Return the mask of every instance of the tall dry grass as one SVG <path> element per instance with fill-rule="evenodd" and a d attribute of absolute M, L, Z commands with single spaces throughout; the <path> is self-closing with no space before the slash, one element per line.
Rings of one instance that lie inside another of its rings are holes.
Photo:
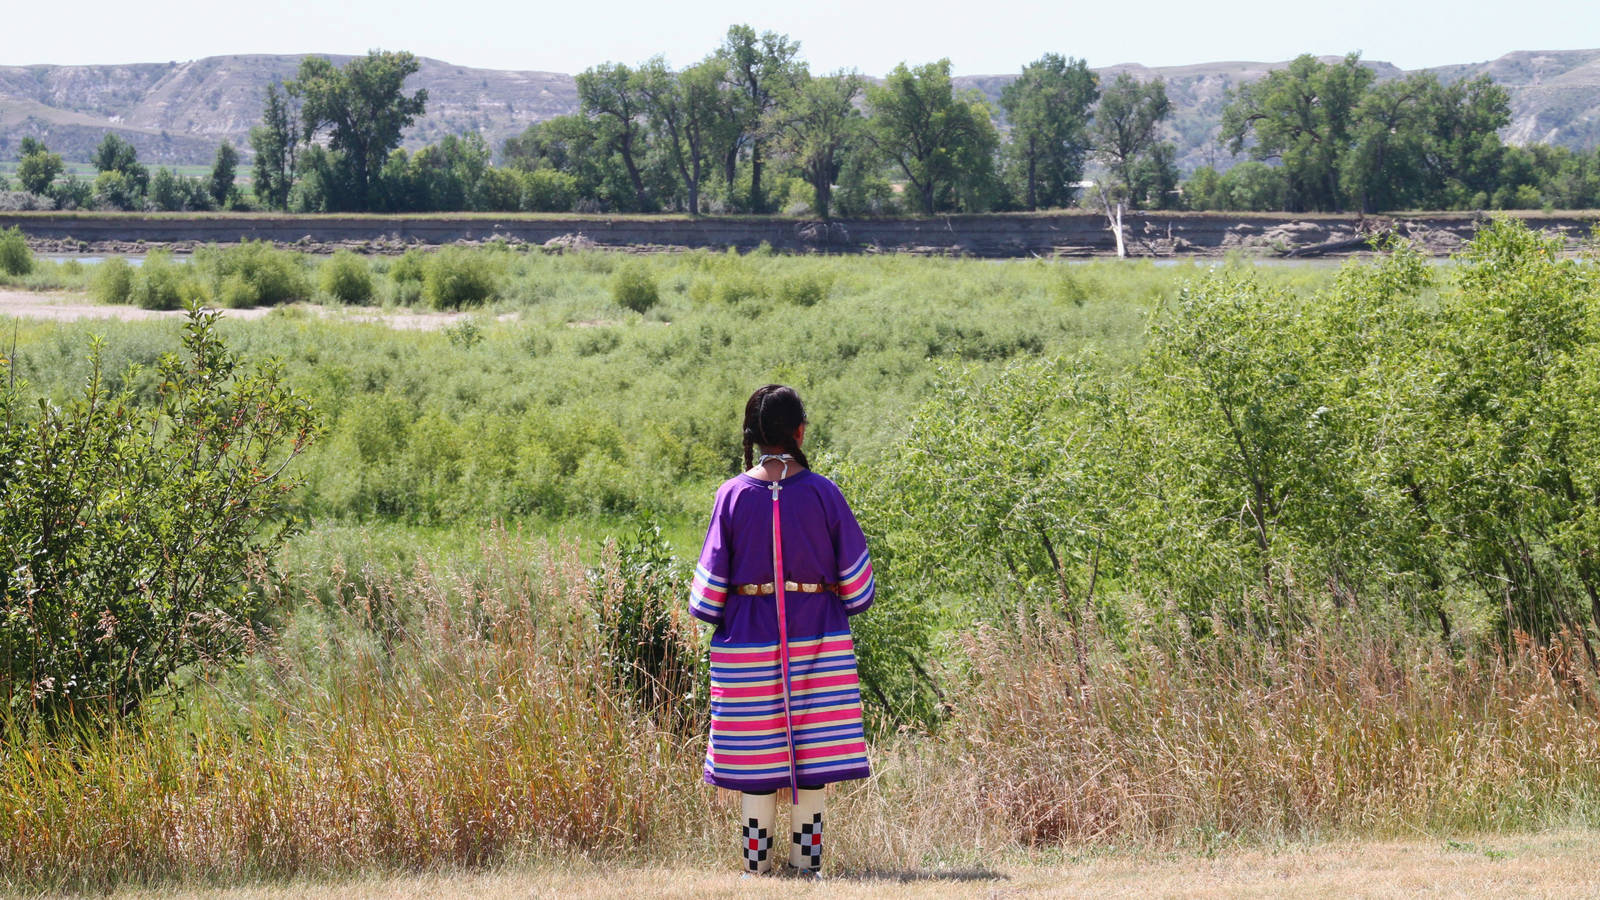
<path fill-rule="evenodd" d="M 1576 641 L 1540 647 L 1525 639 L 1495 652 L 1458 655 L 1426 639 L 1407 640 L 1331 625 L 1269 642 L 1230 635 L 1173 653 L 1147 645 L 1113 651 L 1107 642 L 1055 625 L 981 629 L 964 644 L 973 677 L 944 733 L 949 755 L 969 763 L 965 794 L 1026 844 L 1115 842 L 1204 843 L 1232 835 L 1254 840 L 1339 835 L 1397 835 L 1600 822 L 1600 705 L 1591 668 L 1573 659 Z"/>
<path fill-rule="evenodd" d="M 495 531 L 469 566 L 420 563 L 406 576 L 344 571 L 293 574 L 281 582 L 283 615 L 243 669 L 210 673 L 179 698 L 153 703 L 143 717 L 110 730 L 43 738 L 12 731 L 0 769 L 0 883 L 11 888 L 87 888 L 177 880 L 204 883 L 440 868 L 573 856 L 627 863 L 734 864 L 735 798 L 699 783 L 703 739 L 697 719 L 648 703 L 612 630 L 628 584 L 613 552 L 596 575 L 574 549 Z M 1177 651 L 1123 644 L 1056 625 L 1010 623 L 971 633 L 951 664 L 959 673 L 948 719 L 939 732 L 878 735 L 873 780 L 838 787 L 830 801 L 830 866 L 882 869 L 988 863 L 1042 847 L 1208 844 L 1215 841 L 1472 830 L 1596 823 L 1600 794 L 1600 735 L 1594 682 L 1557 647 L 1515 646 L 1479 656 L 1334 628 L 1277 644 L 1230 636 Z M 699 651 L 700 633 L 679 612 L 679 584 L 656 585 L 658 624 L 685 661 Z"/>
<path fill-rule="evenodd" d="M 336 571 L 338 603 L 299 598 L 287 622 L 258 649 L 247 672 L 193 687 L 186 706 L 101 733 L 78 733 L 47 742 L 15 735 L 0 773 L 0 873 L 9 883 L 83 886 L 132 879 L 226 880 L 239 877 L 485 863 L 521 854 L 612 851 L 658 840 L 660 828 L 706 806 L 704 793 L 694 789 L 695 741 L 657 726 L 651 712 L 614 690 L 604 661 L 599 599 L 574 548 L 548 548 L 501 534 L 470 574 L 419 568 L 406 578 Z"/>

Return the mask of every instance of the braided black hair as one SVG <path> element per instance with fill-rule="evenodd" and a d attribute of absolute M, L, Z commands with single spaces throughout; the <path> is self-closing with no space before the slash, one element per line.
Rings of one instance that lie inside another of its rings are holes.
<path fill-rule="evenodd" d="M 758 445 L 779 448 L 792 456 L 801 465 L 809 469 L 809 463 L 796 441 L 796 432 L 807 420 L 804 406 L 797 393 L 790 387 L 774 384 L 768 384 L 756 390 L 747 401 L 743 427 L 743 444 L 745 469 L 753 468 L 754 462 L 753 448 Z"/>

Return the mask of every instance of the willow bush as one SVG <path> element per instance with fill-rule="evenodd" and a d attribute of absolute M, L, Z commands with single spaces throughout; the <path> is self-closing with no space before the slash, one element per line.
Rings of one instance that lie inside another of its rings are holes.
<path fill-rule="evenodd" d="M 1600 521 L 1600 378 L 1600 281 L 1590 261 L 1560 258 L 1557 244 L 1510 222 L 1487 226 L 1451 269 L 1435 270 L 1403 245 L 1373 263 L 1350 263 L 1327 287 L 1309 295 L 1283 290 L 1246 270 L 1221 270 L 1187 285 L 1152 321 L 1148 345 L 1135 366 L 1112 371 L 1088 357 L 1014 363 L 994 379 L 977 370 L 947 372 L 872 494 L 873 516 L 906 581 L 983 619 L 1022 603 L 1075 616 L 1092 610 L 1100 623 L 1120 630 L 1151 622 L 1184 639 L 1226 627 L 1267 637 L 1299 631 L 1330 609 L 1404 630 L 1433 630 L 1443 638 L 1571 635 L 1588 650 L 1600 618 L 1600 575 L 1592 554 Z"/>
<path fill-rule="evenodd" d="M 132 390 L 112 391 L 103 375 L 99 343 L 90 350 L 90 373 L 77 398 L 58 406 L 32 396 L 28 384 L 12 380 L 9 359 L 0 373 L 0 601 L 0 691 L 7 722 L 23 724 L 130 712 L 179 669 L 197 662 L 225 660 L 242 652 L 254 640 L 251 619 L 261 600 L 245 583 L 246 562 L 279 546 L 288 526 L 285 500 L 295 481 L 285 469 L 317 432 L 310 406 L 284 382 L 281 369 L 268 363 L 247 369 L 216 333 L 216 314 L 192 309 L 183 338 L 184 354 L 164 353 L 158 365 L 154 403 L 138 404 Z"/>
<path fill-rule="evenodd" d="M 19 276 L 27 275 L 34 270 L 34 258 L 19 227 L 14 226 L 8 229 L 0 229 L 0 274 Z"/>

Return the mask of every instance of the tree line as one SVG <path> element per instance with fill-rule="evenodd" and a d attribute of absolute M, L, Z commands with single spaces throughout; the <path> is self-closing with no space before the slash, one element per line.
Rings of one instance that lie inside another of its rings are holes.
<path fill-rule="evenodd" d="M 291 211 L 583 211 L 854 215 L 1049 208 L 1072 204 L 1090 158 L 1102 158 L 1118 179 L 1111 194 L 1132 205 L 1171 206 L 1178 197 L 1173 145 L 1160 142 L 1157 125 L 1171 112 L 1163 84 L 1121 76 L 1103 87 L 1084 61 L 1049 53 L 1025 67 L 994 108 L 979 92 L 953 89 L 948 58 L 919 65 L 900 64 L 879 84 L 848 70 L 813 75 L 790 37 L 735 24 L 718 47 L 698 63 L 675 70 L 659 55 L 634 66 L 609 61 L 576 75 L 580 111 L 535 124 L 500 147 L 499 165 L 482 135 L 451 136 L 413 153 L 400 148 L 401 135 L 427 108 L 427 90 L 405 91 L 403 82 L 420 68 L 412 53 L 374 51 L 339 68 L 320 56 L 303 60 L 294 80 L 266 87 L 261 123 L 251 131 L 252 196 L 207 193 L 204 184 L 167 174 L 160 193 L 125 141 L 111 136 L 118 162 L 90 183 L 61 173 L 61 160 L 35 142 L 24 149 L 23 169 L 48 174 L 23 180 L 22 190 L 54 199 L 58 206 L 121 209 L 202 209 L 244 204 Z"/>
<path fill-rule="evenodd" d="M 994 109 L 980 93 L 953 89 L 949 60 L 897 67 L 878 85 L 849 70 L 813 75 L 790 37 L 735 24 L 717 49 L 693 65 L 675 70 L 659 55 L 636 65 L 607 62 L 576 75 L 580 111 L 535 124 L 502 145 L 497 166 L 482 136 L 448 137 L 413 154 L 398 148 L 401 132 L 426 106 L 425 90 L 406 96 L 400 85 L 419 65 L 411 54 L 374 52 L 338 70 L 321 59 L 307 59 L 292 82 L 268 88 L 262 124 L 252 134 L 258 199 L 268 207 L 299 210 L 496 210 L 625 212 L 870 214 L 1040 208 L 1071 204 L 1089 158 L 1101 153 L 1118 175 L 1117 196 L 1135 204 L 1169 205 L 1177 183 L 1172 147 L 1159 141 L 1156 126 L 1170 111 L 1163 84 L 1121 77 L 1103 89 L 1084 61 L 1049 53 L 1025 68 Z"/>
<path fill-rule="evenodd" d="M 1333 64 L 1305 55 L 1236 91 L 1225 108 L 1219 138 L 1233 155 L 1246 154 L 1251 160 L 1222 174 L 1209 167 L 1198 169 L 1185 184 L 1185 200 L 1195 209 L 1279 209 L 1289 211 L 1436 209 L 1592 208 L 1600 205 L 1600 153 L 1543 145 L 1520 147 L 1505 144 L 1497 133 L 1510 122 L 1509 94 L 1487 76 L 1446 84 L 1426 71 L 1379 83 L 1373 71 L 1352 54 Z"/>
<path fill-rule="evenodd" d="M 789 36 L 735 24 L 715 50 L 693 65 L 674 70 L 660 55 L 635 65 L 607 61 L 576 75 L 579 111 L 535 124 L 494 150 L 480 134 L 453 135 L 413 153 L 399 147 L 404 131 L 426 110 L 428 91 L 403 89 L 420 64 L 411 53 L 374 51 L 339 68 L 321 56 L 304 59 L 294 80 L 266 87 L 261 123 L 249 135 L 254 158 L 249 197 L 232 184 L 239 153 L 224 142 L 209 178 L 185 178 L 162 168 L 149 176 L 128 143 L 110 134 L 97 152 L 94 180 L 61 175 L 62 161 L 34 139 L 25 139 L 17 176 L 23 190 L 65 208 L 197 210 L 246 206 L 302 212 L 547 211 L 842 215 L 927 214 L 1122 205 L 1152 209 L 1321 211 L 1419 209 L 1593 208 L 1600 205 L 1600 151 L 1505 144 L 1497 133 L 1510 121 L 1509 98 L 1488 76 L 1446 84 L 1427 72 L 1379 83 L 1354 53 L 1333 64 L 1307 55 L 1231 93 L 1216 138 L 1219 148 L 1249 158 L 1225 170 L 1206 165 L 1180 181 L 1174 144 L 1162 138 L 1172 107 L 1162 79 L 1143 82 L 1124 72 L 1104 84 L 1083 60 L 1050 53 L 1025 66 L 993 105 L 979 92 L 954 90 L 948 60 L 896 67 L 878 84 L 849 69 L 813 75 Z M 1089 166 L 1095 167 L 1095 190 L 1083 192 Z"/>
<path fill-rule="evenodd" d="M 235 182 L 240 155 L 230 142 L 220 143 L 209 175 L 198 177 L 182 175 L 162 166 L 153 173 L 139 161 L 135 146 L 114 133 L 108 133 L 97 147 L 92 159 L 97 175 L 89 180 L 67 171 L 65 161 L 35 137 L 24 137 L 20 143 L 19 160 L 15 175 L 20 193 L 14 192 L 4 178 L 0 178 L 0 192 L 7 192 L 0 209 L 81 209 L 187 211 L 245 208 L 250 204 Z"/>

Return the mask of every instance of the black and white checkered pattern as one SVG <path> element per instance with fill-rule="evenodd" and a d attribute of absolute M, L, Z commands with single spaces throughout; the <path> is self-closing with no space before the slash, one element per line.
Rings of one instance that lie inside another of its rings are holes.
<path fill-rule="evenodd" d="M 811 822 L 801 824 L 798 831 L 793 832 L 793 841 L 799 850 L 800 862 L 799 866 L 802 870 L 815 871 L 820 869 L 822 849 L 822 813 L 814 813 Z"/>
<path fill-rule="evenodd" d="M 772 837 L 768 828 L 762 827 L 757 819 L 752 818 L 742 827 L 743 851 L 748 870 L 752 872 L 761 871 L 770 854 L 772 843 Z"/>

